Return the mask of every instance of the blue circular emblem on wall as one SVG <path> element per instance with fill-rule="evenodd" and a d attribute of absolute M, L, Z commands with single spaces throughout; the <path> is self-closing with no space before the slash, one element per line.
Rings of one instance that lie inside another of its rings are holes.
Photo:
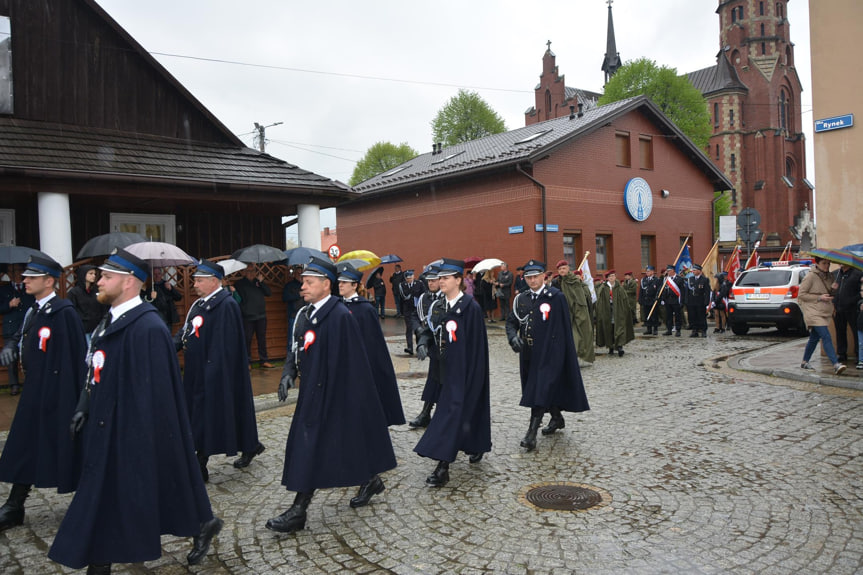
<path fill-rule="evenodd" d="M 635 220 L 640 222 L 646 220 L 649 216 L 652 210 L 653 204 L 652 193 L 649 185 L 643 178 L 637 177 L 632 179 L 625 185 L 624 196 L 624 203 L 628 214 Z"/>

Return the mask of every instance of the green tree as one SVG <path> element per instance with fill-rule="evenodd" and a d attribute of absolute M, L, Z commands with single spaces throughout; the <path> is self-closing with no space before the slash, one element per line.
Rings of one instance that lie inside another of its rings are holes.
<path fill-rule="evenodd" d="M 480 97 L 478 93 L 459 90 L 458 94 L 449 100 L 438 112 L 431 124 L 433 132 L 433 141 L 449 146 L 477 139 L 488 135 L 500 133 L 506 131 L 506 126 L 502 118 Z"/>
<path fill-rule="evenodd" d="M 397 146 L 389 142 L 378 142 L 369 148 L 363 158 L 357 163 L 348 184 L 354 186 L 379 174 L 387 171 L 419 155 L 419 153 L 404 142 Z"/>
<path fill-rule="evenodd" d="M 653 61 L 646 58 L 626 62 L 606 84 L 604 95 L 598 100 L 601 105 L 644 94 L 650 98 L 662 111 L 685 134 L 699 147 L 703 149 L 707 146 L 712 130 L 706 101 L 699 91 L 683 76 L 678 75 L 676 69 L 664 66 L 660 67 Z"/>

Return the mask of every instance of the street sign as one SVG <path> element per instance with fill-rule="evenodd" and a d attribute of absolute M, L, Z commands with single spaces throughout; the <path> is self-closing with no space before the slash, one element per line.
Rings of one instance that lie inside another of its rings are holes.
<path fill-rule="evenodd" d="M 555 224 L 548 224 L 546 227 L 546 231 L 551 232 L 558 232 L 559 230 L 559 225 Z M 541 224 L 535 224 L 535 231 L 540 232 L 544 231 L 543 230 L 543 225 Z"/>
<path fill-rule="evenodd" d="M 746 231 L 756 228 L 760 225 L 761 218 L 760 214 L 755 208 L 747 207 L 738 214 L 737 218 L 737 222 L 740 228 L 744 229 Z"/>
<path fill-rule="evenodd" d="M 340 254 L 340 249 L 338 245 L 334 244 L 329 247 L 328 252 L 329 257 L 333 260 L 337 260 L 339 258 Z"/>
<path fill-rule="evenodd" d="M 510 226 L 508 229 L 508 233 L 511 234 L 519 234 L 524 232 L 524 230 L 523 226 L 519 225 L 520 226 Z"/>
<path fill-rule="evenodd" d="M 839 116 L 818 120 L 816 120 L 814 124 L 814 129 L 815 133 L 835 130 L 845 128 L 852 127 L 854 123 L 853 120 L 853 114 L 848 114 L 846 115 Z"/>

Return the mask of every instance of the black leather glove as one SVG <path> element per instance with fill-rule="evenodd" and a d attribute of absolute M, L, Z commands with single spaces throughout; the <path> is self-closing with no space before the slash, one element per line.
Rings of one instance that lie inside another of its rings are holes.
<path fill-rule="evenodd" d="M 524 344 L 523 340 L 517 335 L 510 338 L 509 343 L 514 352 L 519 353 L 523 350 Z"/>
<path fill-rule="evenodd" d="M 84 425 L 88 417 L 90 396 L 88 388 L 85 386 L 81 393 L 81 394 L 70 423 L 70 434 L 73 441 L 82 430 Z"/>
<path fill-rule="evenodd" d="M 4 347 L 0 353 L 0 365 L 4 366 L 8 366 L 13 363 L 18 359 L 18 353 L 16 348 L 11 346 L 9 347 Z"/>
<path fill-rule="evenodd" d="M 418 360 L 423 361 L 428 358 L 428 353 L 427 346 L 423 344 L 419 344 L 416 349 L 416 356 Z"/>
<path fill-rule="evenodd" d="M 281 377 L 278 389 L 278 398 L 280 402 L 286 401 L 288 394 L 288 390 L 294 387 L 294 378 L 288 373 L 283 373 Z"/>
<path fill-rule="evenodd" d="M 184 329 L 182 327 L 175 335 L 173 339 L 176 351 L 181 351 L 184 346 L 182 337 Z"/>

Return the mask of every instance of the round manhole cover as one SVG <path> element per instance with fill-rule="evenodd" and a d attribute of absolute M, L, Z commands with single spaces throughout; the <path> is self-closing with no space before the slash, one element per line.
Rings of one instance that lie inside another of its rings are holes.
<path fill-rule="evenodd" d="M 539 485 L 530 486 L 524 491 L 523 496 L 524 501 L 532 506 L 541 510 L 574 511 L 582 511 L 596 507 L 607 505 L 611 500 L 611 496 L 607 491 L 587 485 L 571 483 L 548 483 Z"/>

